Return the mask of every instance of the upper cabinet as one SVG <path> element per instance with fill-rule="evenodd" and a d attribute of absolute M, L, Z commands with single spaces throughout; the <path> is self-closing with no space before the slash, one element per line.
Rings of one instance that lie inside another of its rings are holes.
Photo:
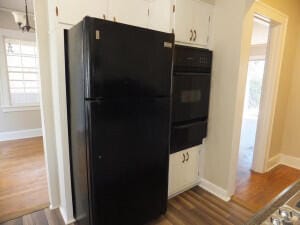
<path fill-rule="evenodd" d="M 58 0 L 58 6 L 57 13 L 59 22 L 73 25 L 81 21 L 83 17 L 88 16 L 105 19 L 118 22 L 151 29 L 167 32 L 171 32 L 171 23 L 170 23 L 172 15 L 172 0 L 102 0 Z"/>
<path fill-rule="evenodd" d="M 176 0 L 174 14 L 175 12 L 175 38 L 177 42 L 190 44 L 194 45 L 207 46 L 209 38 L 210 24 L 213 11 L 213 5 L 206 2 L 208 1 L 194 0 Z"/>
<path fill-rule="evenodd" d="M 108 18 L 109 20 L 123 23 L 137 26 L 146 28 L 148 25 L 149 6 L 149 2 L 145 0 L 109 0 L 108 14 Z"/>
<path fill-rule="evenodd" d="M 56 13 L 58 17 L 58 21 L 61 23 L 65 23 L 67 24 L 74 25 L 81 21 L 85 16 L 88 16 L 100 18 L 105 18 L 107 14 L 108 6 L 108 0 L 58 0 L 57 12 Z"/>
<path fill-rule="evenodd" d="M 172 9 L 172 0 L 153 0 L 149 2 L 149 28 L 155 30 L 166 32 L 171 32 L 171 25 Z"/>
<path fill-rule="evenodd" d="M 175 39 L 178 43 L 192 45 L 202 47 L 206 47 L 208 44 L 211 21 L 213 10 L 213 5 L 209 3 L 211 0 L 125 0 L 57 0 L 58 2 L 57 14 L 59 22 L 73 25 L 81 21 L 83 17 L 88 16 L 105 19 L 118 22 L 165 32 L 175 32 Z"/>

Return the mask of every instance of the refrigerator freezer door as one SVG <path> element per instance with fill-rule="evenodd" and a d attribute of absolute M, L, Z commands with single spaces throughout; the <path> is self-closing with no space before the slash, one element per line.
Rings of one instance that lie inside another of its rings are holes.
<path fill-rule="evenodd" d="M 126 224 L 137 225 L 145 224 L 148 221 L 157 217 L 166 210 L 167 198 L 168 165 L 169 155 L 170 103 L 169 98 L 150 98 L 146 99 L 124 99 L 104 100 L 98 103 L 93 103 L 87 102 L 91 117 L 90 124 L 92 175 L 92 182 L 93 194 L 92 198 L 94 221 L 94 225 L 122 225 Z"/>
<path fill-rule="evenodd" d="M 174 39 L 174 35 L 113 22 L 91 18 L 86 18 L 86 20 L 90 20 L 89 27 L 86 28 L 89 35 L 89 39 L 90 63 L 90 75 L 87 80 L 89 88 L 86 89 L 86 98 L 105 97 L 138 96 L 170 96 L 171 82 L 173 45 Z"/>

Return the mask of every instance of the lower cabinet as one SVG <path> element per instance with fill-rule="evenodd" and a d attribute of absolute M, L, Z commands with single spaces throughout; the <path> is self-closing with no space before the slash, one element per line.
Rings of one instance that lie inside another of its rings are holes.
<path fill-rule="evenodd" d="M 170 155 L 169 170 L 169 188 L 168 193 L 169 197 L 174 195 L 198 183 L 200 179 L 199 169 L 200 159 L 200 146 L 196 146 L 191 148 L 190 148 Z"/>

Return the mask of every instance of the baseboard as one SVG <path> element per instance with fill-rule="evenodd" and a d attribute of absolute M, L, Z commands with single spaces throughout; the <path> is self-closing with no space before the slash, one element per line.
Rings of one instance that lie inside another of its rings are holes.
<path fill-rule="evenodd" d="M 42 129 L 40 128 L 35 129 L 21 130 L 16 131 L 4 132 L 0 132 L 0 141 L 5 141 L 21 139 L 36 137 L 42 136 Z"/>
<path fill-rule="evenodd" d="M 267 165 L 267 171 L 270 171 L 271 170 L 280 164 L 281 154 L 278 154 L 276 155 L 270 159 L 268 160 Z"/>
<path fill-rule="evenodd" d="M 284 154 L 281 154 L 281 160 L 280 158 L 281 164 L 297 169 L 300 170 L 300 157 L 295 157 Z"/>
<path fill-rule="evenodd" d="M 200 182 L 199 186 L 205 190 L 216 196 L 224 201 L 230 201 L 231 197 L 226 190 L 214 184 L 207 180 L 202 178 Z"/>
<path fill-rule="evenodd" d="M 267 164 L 267 171 L 269 171 L 280 164 L 284 165 L 300 170 L 300 157 L 295 157 L 288 155 L 280 153 L 270 159 Z"/>
<path fill-rule="evenodd" d="M 65 210 L 61 207 L 60 206 L 59 210 L 64 221 L 64 222 L 66 225 L 71 224 L 76 222 L 74 218 L 67 218 L 67 216 Z"/>

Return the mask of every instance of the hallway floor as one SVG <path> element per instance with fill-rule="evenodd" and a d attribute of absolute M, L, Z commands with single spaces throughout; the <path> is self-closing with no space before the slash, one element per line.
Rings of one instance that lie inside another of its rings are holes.
<path fill-rule="evenodd" d="M 47 183 L 43 147 L 42 137 L 36 137 L 38 138 L 33 138 L 18 140 L 0 142 L 0 223 L 44 208 L 49 206 Z"/>
<path fill-rule="evenodd" d="M 252 148 L 245 148 L 241 150 L 239 157 L 238 174 L 237 172 L 236 192 L 232 199 L 239 204 L 255 212 L 262 208 L 281 192 L 287 187 L 296 181 L 300 179 L 300 170 L 295 169 L 284 165 L 280 165 L 274 168 L 268 172 L 263 174 L 258 173 L 251 171 L 253 152 Z"/>

